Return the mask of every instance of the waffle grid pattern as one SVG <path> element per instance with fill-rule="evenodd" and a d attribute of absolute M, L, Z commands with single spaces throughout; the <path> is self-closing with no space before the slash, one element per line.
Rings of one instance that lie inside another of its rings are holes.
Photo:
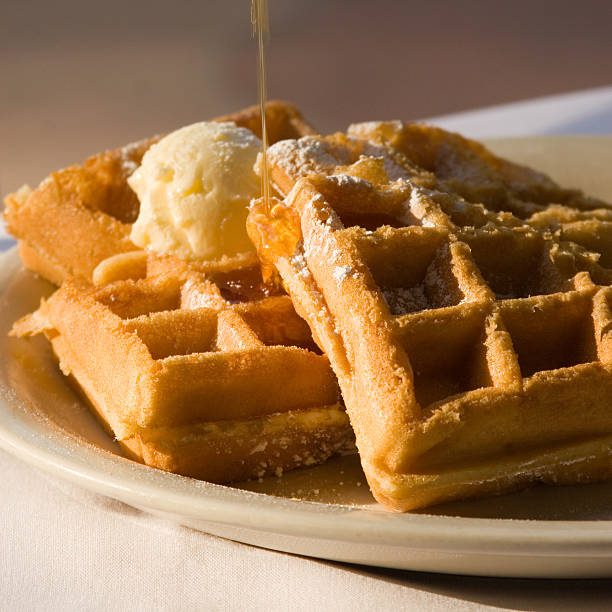
<path fill-rule="evenodd" d="M 16 323 L 13 333 L 24 336 L 44 331 L 52 343 L 64 373 L 73 375 L 106 424 L 131 453 L 153 466 L 218 482 L 257 477 L 320 462 L 334 453 L 351 449 L 352 435 L 327 358 L 320 354 L 304 321 L 297 316 L 287 295 L 266 296 L 252 281 L 258 270 L 237 271 L 230 280 L 224 271 L 218 279 L 189 269 L 189 265 L 173 259 L 149 258 L 149 275 L 142 279 L 117 281 L 96 289 L 68 281 L 33 314 Z"/>
<path fill-rule="evenodd" d="M 318 337 L 337 374 L 356 435 L 362 463 L 375 496 L 389 508 L 404 510 L 465 496 L 503 491 L 531 480 L 568 481 L 609 477 L 612 416 L 608 408 L 612 390 L 610 339 L 610 270 L 603 265 L 608 257 L 567 241 L 560 231 L 551 231 L 552 207 L 537 203 L 530 209 L 549 219 L 539 225 L 513 214 L 530 200 L 541 202 L 555 194 L 578 209 L 557 204 L 569 218 L 584 217 L 590 223 L 609 214 L 604 204 L 586 199 L 577 192 L 558 188 L 544 177 L 509 165 L 503 172 L 513 173 L 514 191 L 501 182 L 510 211 L 474 203 L 449 188 L 449 178 L 443 180 L 416 160 L 380 141 L 373 143 L 340 135 L 281 143 L 270 150 L 273 178 L 288 205 L 299 212 L 302 238 L 295 253 L 280 254 L 276 263 L 290 294 Z M 471 178 L 473 194 L 491 194 L 489 202 L 501 200 L 491 185 L 476 182 L 465 161 L 460 174 Z M 603 444 L 591 466 L 576 448 L 591 444 Z M 567 466 L 573 459 L 585 469 L 578 473 Z M 590 206 L 597 211 L 591 216 L 583 211 Z M 558 230 L 566 219 L 557 216 Z"/>

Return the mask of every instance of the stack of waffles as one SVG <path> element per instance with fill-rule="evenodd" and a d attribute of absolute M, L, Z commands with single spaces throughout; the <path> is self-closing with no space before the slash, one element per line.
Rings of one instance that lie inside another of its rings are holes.
<path fill-rule="evenodd" d="M 354 449 L 352 433 L 329 362 L 314 343 L 309 328 L 295 312 L 287 294 L 264 287 L 255 255 L 244 255 L 207 262 L 190 262 L 144 254 L 130 240 L 130 228 L 138 213 L 138 201 L 126 181 L 154 139 L 98 155 L 83 163 L 52 174 L 33 192 L 23 189 L 7 198 L 6 221 L 17 238 L 24 265 L 61 287 L 34 313 L 15 323 L 13 333 L 21 336 L 44 333 L 50 341 L 62 370 L 81 390 L 103 425 L 118 439 L 128 456 L 155 467 L 215 482 L 227 482 L 263 476 L 321 462 L 333 454 Z M 313 132 L 295 108 L 283 103 L 270 103 L 266 112 L 272 141 L 300 136 Z M 222 118 L 260 133 L 259 110 L 254 108 Z"/>
<path fill-rule="evenodd" d="M 318 137 L 293 106 L 275 102 L 267 108 L 270 141 L 269 164 L 278 199 L 272 207 L 253 202 L 247 226 L 266 273 L 278 274 L 287 293 L 261 282 L 260 263 L 253 254 L 197 263 L 143 253 L 128 239 L 140 205 L 125 181 L 154 139 L 94 157 L 81 165 L 55 173 L 31 193 L 26 188 L 8 197 L 6 218 L 27 266 L 62 287 L 34 313 L 16 323 L 14 334 L 46 333 L 65 373 L 74 378 L 103 422 L 132 456 L 153 466 L 217 482 L 257 477 L 320 461 L 350 447 L 354 430 L 363 467 L 374 496 L 389 509 L 404 511 L 454 499 L 505 492 L 532 482 L 571 483 L 612 477 L 612 206 L 559 186 L 543 175 L 496 157 L 479 144 L 432 127 L 396 122 L 353 124 L 346 134 Z M 224 118 L 260 132 L 255 108 Z"/>
<path fill-rule="evenodd" d="M 337 377 L 355 434 L 362 465 L 374 496 L 389 509 L 404 511 L 447 500 L 505 492 L 532 482 L 571 483 L 612 477 L 612 240 L 612 206 L 562 188 L 543 175 L 495 157 L 482 146 L 441 130 L 419 125 L 392 122 L 351 125 L 347 135 L 311 136 L 277 143 L 268 153 L 272 179 L 285 200 L 268 209 L 259 202 L 253 203 L 248 222 L 249 233 L 266 263 L 274 265 L 295 305 L 328 356 Z"/>

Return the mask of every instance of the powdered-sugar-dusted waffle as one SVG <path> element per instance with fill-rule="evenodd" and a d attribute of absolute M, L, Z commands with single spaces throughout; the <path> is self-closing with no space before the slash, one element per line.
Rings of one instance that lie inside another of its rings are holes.
<path fill-rule="evenodd" d="M 360 123 L 349 126 L 348 134 L 382 146 L 401 164 L 412 163 L 435 174 L 439 189 L 458 194 L 471 203 L 482 203 L 488 210 L 509 212 L 537 229 L 555 232 L 557 239 L 571 241 L 599 254 L 601 262 L 612 268 L 612 208 L 610 204 L 584 194 L 580 190 L 562 187 L 540 172 L 496 156 L 480 143 L 430 125 L 397 121 Z"/>
<path fill-rule="evenodd" d="M 51 174 L 34 190 L 24 187 L 7 197 L 4 216 L 9 230 L 18 240 L 21 257 L 26 266 L 56 284 L 68 278 L 91 280 L 93 271 L 100 262 L 113 255 L 138 250 L 130 239 L 131 225 L 138 217 L 139 201 L 125 180 L 137 168 L 146 150 L 160 138 L 156 137 L 93 156 L 80 165 L 74 165 Z M 294 106 L 283 102 L 269 102 L 266 108 L 269 142 L 315 133 Z M 216 121 L 233 121 L 238 125 L 249 129 L 260 137 L 261 133 L 260 109 L 258 105 L 230 115 L 217 118 Z M 248 263 L 239 259 L 228 265 L 241 265 Z"/>
<path fill-rule="evenodd" d="M 337 383 L 326 358 L 316 349 L 307 325 L 297 316 L 287 295 L 269 295 L 258 280 L 259 268 L 201 273 L 197 266 L 169 258 L 149 257 L 143 279 L 118 280 L 97 288 L 79 281 L 67 281 L 34 313 L 15 323 L 13 333 L 22 336 L 45 332 L 59 360 L 62 371 L 77 382 L 100 419 L 131 455 L 155 467 L 216 482 L 227 482 L 266 475 L 321 462 L 334 453 L 351 448 L 353 436 L 344 408 L 340 405 Z"/>
<path fill-rule="evenodd" d="M 531 168 L 519 165 L 495 155 L 481 143 L 431 125 L 398 121 L 367 122 L 350 125 L 347 134 L 382 146 L 404 166 L 408 162 L 431 172 L 436 176 L 442 188 L 458 194 L 470 202 L 481 203 L 491 210 L 509 211 L 521 218 L 526 219 L 554 204 L 585 210 L 605 208 L 612 212 L 609 204 L 585 195 L 580 190 L 561 187 L 544 174 Z"/>
<path fill-rule="evenodd" d="M 274 263 L 299 313 L 304 316 L 337 375 L 357 441 L 363 467 L 376 499 L 391 509 L 403 511 L 458 498 L 503 492 L 535 480 L 560 484 L 612 477 L 612 304 L 611 273 L 606 260 L 548 230 L 541 231 L 526 224 L 519 206 L 483 206 L 481 196 L 462 197 L 422 160 L 372 142 L 337 135 L 328 138 L 310 137 L 279 143 L 269 150 L 272 179 L 286 198 L 268 211 L 260 201 L 252 204 L 248 230 L 263 257 Z M 575 192 L 563 205 L 587 200 Z M 548 179 L 533 179 L 547 185 L 542 194 L 554 191 Z M 540 213 L 552 214 L 543 194 Z M 520 174 L 513 180 L 517 193 L 521 192 Z M 561 207 L 571 218 L 579 213 L 565 206 Z"/>

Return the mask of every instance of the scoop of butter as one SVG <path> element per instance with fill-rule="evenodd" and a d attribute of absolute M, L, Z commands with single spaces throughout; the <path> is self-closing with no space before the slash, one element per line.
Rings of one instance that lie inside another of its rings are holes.
<path fill-rule="evenodd" d="M 225 255 L 230 256 L 255 250 L 246 233 L 247 206 L 252 198 L 260 194 L 260 180 L 253 169 L 262 142 L 250 131 L 231 122 L 200 122 L 180 129 L 166 136 L 147 151 L 140 166 L 128 179 L 128 183 L 138 196 L 141 205 L 139 215 L 131 230 L 131 240 L 137 245 L 160 254 L 173 254 L 186 259 L 216 259 Z"/>

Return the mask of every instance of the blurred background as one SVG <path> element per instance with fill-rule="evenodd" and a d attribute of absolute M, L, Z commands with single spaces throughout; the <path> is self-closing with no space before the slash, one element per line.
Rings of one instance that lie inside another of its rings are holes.
<path fill-rule="evenodd" d="M 612 84 L 612 1 L 516 0 L 509 2 L 478 0 L 374 0 L 269 0 L 271 39 L 267 48 L 269 95 L 298 103 L 309 120 L 324 132 L 345 128 L 352 121 L 389 118 L 418 119 L 489 105 Z M 148 1 L 107 0 L 95 3 L 72 0 L 32 1 L 0 0 L 0 191 L 5 193 L 25 182 L 35 184 L 52 170 L 80 160 L 93 153 L 256 103 L 256 47 L 250 32 L 250 0 Z"/>

